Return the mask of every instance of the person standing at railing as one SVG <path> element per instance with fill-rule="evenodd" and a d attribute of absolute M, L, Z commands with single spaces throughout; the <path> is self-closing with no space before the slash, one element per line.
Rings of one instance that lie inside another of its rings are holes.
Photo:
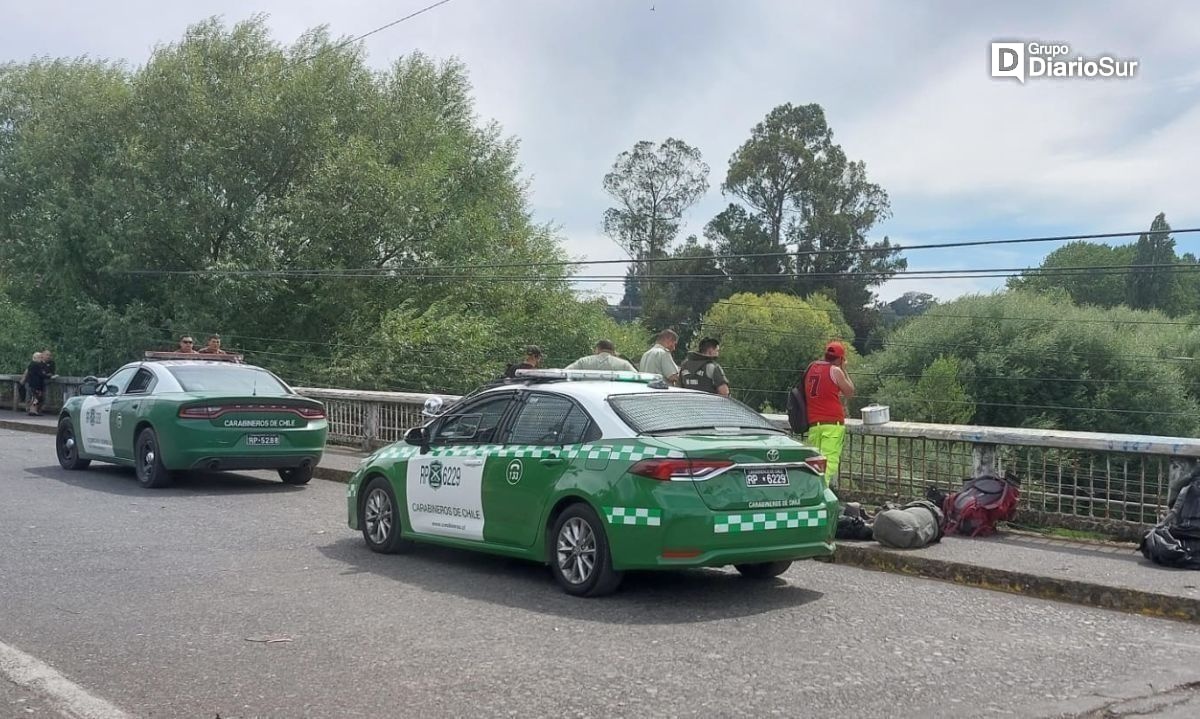
<path fill-rule="evenodd" d="M 825 477 L 827 485 L 832 485 L 836 479 L 845 437 L 845 410 L 843 401 L 854 396 L 855 388 L 845 369 L 846 361 L 845 347 L 842 343 L 834 341 L 827 344 L 823 360 L 814 362 L 806 370 L 803 380 L 809 426 L 806 442 L 817 449 L 828 460 Z"/>
<path fill-rule="evenodd" d="M 626 360 L 616 356 L 616 349 L 613 341 L 602 339 L 595 344 L 595 354 L 582 357 L 568 365 L 565 369 L 570 370 L 600 370 L 637 372 L 631 363 Z"/>
<path fill-rule="evenodd" d="M 44 401 L 47 378 L 46 369 L 41 352 L 37 352 L 32 355 L 31 361 L 21 379 L 26 389 L 26 410 L 28 415 L 35 416 L 41 414 L 41 407 Z"/>

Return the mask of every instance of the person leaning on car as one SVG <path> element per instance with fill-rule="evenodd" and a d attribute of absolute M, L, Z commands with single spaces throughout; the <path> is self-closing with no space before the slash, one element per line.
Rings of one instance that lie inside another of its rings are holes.
<path fill-rule="evenodd" d="M 716 361 L 720 345 L 717 339 L 709 337 L 701 340 L 696 352 L 689 352 L 687 357 L 680 367 L 678 386 L 687 389 L 695 389 L 724 396 L 729 396 L 729 385 L 723 369 Z"/>
<path fill-rule="evenodd" d="M 599 370 L 628 371 L 633 372 L 637 371 L 631 363 L 617 356 L 614 342 L 603 338 L 595 344 L 595 353 L 578 359 L 567 366 L 566 370 Z"/>
<path fill-rule="evenodd" d="M 806 370 L 803 381 L 809 427 L 806 442 L 814 447 L 827 459 L 826 484 L 830 486 L 836 478 L 845 436 L 845 411 L 843 400 L 854 396 L 855 388 L 845 370 L 846 360 L 845 348 L 842 343 L 834 341 L 827 344 L 823 360 L 814 362 Z"/>

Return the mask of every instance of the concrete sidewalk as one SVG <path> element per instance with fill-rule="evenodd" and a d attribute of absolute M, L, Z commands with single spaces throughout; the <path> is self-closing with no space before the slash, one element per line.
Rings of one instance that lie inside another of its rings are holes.
<path fill-rule="evenodd" d="M 835 562 L 867 569 L 914 575 L 965 585 L 1152 616 L 1200 622 L 1200 572 L 1162 568 L 1143 559 L 1133 544 L 1072 541 L 1010 531 L 995 537 L 979 539 L 948 537 L 938 543 L 919 550 L 890 550 L 874 542 L 839 542 Z M 329 446 L 313 476 L 330 481 L 346 482 L 365 454 L 352 449 Z M 54 416 L 32 417 L 8 411 L 0 411 L 0 428 L 54 434 L 56 423 Z"/>

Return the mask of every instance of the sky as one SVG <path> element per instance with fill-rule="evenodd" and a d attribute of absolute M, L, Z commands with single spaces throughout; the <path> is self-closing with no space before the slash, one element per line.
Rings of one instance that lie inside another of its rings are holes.
<path fill-rule="evenodd" d="M 1192 201 L 1194 173 L 1200 166 L 1200 3 L 1094 1 L 975 3 L 946 1 L 668 0 L 454 0 L 362 40 L 370 63 L 382 70 L 410 51 L 462 59 L 470 72 L 480 120 L 495 120 L 516 139 L 536 221 L 554 223 L 572 257 L 615 260 L 625 255 L 602 231 L 602 212 L 611 204 L 600 183 L 617 155 L 640 140 L 681 139 L 700 149 L 711 170 L 707 195 L 688 211 L 681 237 L 697 233 L 733 199 L 720 192 L 730 156 L 771 109 L 783 103 L 823 105 L 836 142 L 891 196 L 892 215 L 871 234 L 903 244 L 1142 230 L 1162 211 L 1174 228 L 1200 226 L 1200 205 Z M 355 37 L 423 8 L 435 0 L 250 0 L 128 1 L 0 0 L 0 61 L 23 61 L 35 56 L 92 56 L 143 64 L 157 45 L 178 41 L 188 25 L 215 14 L 232 23 L 263 12 L 278 41 L 289 44 L 308 28 L 326 24 L 335 36 Z M 991 41 L 1068 43 L 1071 57 L 1108 55 L 1139 60 L 1132 79 L 1031 78 L 1024 82 L 989 75 Z M 911 270 L 1036 266 L 1055 243 L 960 250 L 914 250 L 906 254 Z M 915 289 L 943 299 L 999 288 L 1003 279 L 891 280 L 877 290 L 884 300 Z M 1198 235 L 1177 235 L 1179 252 L 1200 250 Z M 620 286 L 600 287 L 618 301 Z"/>

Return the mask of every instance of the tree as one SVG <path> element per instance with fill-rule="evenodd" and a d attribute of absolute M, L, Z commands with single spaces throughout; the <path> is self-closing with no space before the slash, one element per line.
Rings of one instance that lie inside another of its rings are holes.
<path fill-rule="evenodd" d="M 884 349 L 869 356 L 869 369 L 859 386 L 858 405 L 872 400 L 909 408 L 914 397 L 930 405 L 969 406 L 975 424 L 1108 432 L 1192 436 L 1200 426 L 1197 398 L 1186 374 L 1192 363 L 1170 359 L 1196 342 L 1183 339 L 1174 325 L 1163 325 L 1163 313 L 1075 306 L 1068 298 L 1010 291 L 999 295 L 961 298 L 899 326 L 888 338 Z M 944 372 L 937 390 L 917 386 L 929 367 L 942 358 L 959 362 L 957 380 L 971 405 L 960 405 L 962 399 L 950 400 Z M 894 411 L 891 418 L 902 421 L 912 418 Z M 915 416 L 933 416 L 925 410 Z"/>
<path fill-rule="evenodd" d="M 680 140 L 669 138 L 660 145 L 647 141 L 640 141 L 630 150 L 620 154 L 603 180 L 604 190 L 620 205 L 605 211 L 605 231 L 633 257 L 661 256 L 675 237 L 684 212 L 707 191 L 709 166 L 703 162 L 700 151 Z"/>
<path fill-rule="evenodd" d="M 932 294 L 916 291 L 909 291 L 886 305 L 894 312 L 896 317 L 902 319 L 922 315 L 937 305 L 937 301 Z"/>
<path fill-rule="evenodd" d="M 1135 248 L 1131 245 L 1115 246 L 1084 241 L 1076 241 L 1064 245 L 1049 253 L 1042 262 L 1039 269 L 1047 272 L 1027 272 L 1018 277 L 1009 278 L 1006 285 L 1012 289 L 1033 291 L 1042 293 L 1065 292 L 1077 304 L 1109 308 L 1125 303 L 1128 295 L 1128 271 L 1113 272 L 1112 267 L 1126 267 L 1133 262 Z M 1094 272 L 1063 272 L 1061 268 L 1080 267 L 1111 268 Z"/>
<path fill-rule="evenodd" d="M 741 205 L 731 204 L 705 226 L 705 236 L 712 245 L 715 253 L 723 257 L 719 263 L 720 270 L 729 277 L 728 284 L 731 292 L 756 292 L 777 291 L 782 288 L 779 279 L 770 275 L 782 275 L 787 265 L 786 258 L 779 253 L 780 249 L 771 236 L 762 216 L 746 211 Z"/>
<path fill-rule="evenodd" d="M 44 321 L 44 339 L 59 348 L 59 368 L 104 372 L 152 347 L 170 347 L 179 333 L 221 332 L 228 344 L 298 383 L 371 386 L 376 376 L 400 383 L 410 366 L 357 375 L 350 371 L 381 351 L 372 338 L 409 320 L 426 335 L 404 340 L 444 362 L 463 364 L 479 359 L 452 334 L 487 340 L 489 362 L 500 363 L 527 342 L 552 345 L 565 357 L 588 353 L 596 332 L 633 332 L 604 319 L 605 308 L 572 295 L 557 236 L 529 216 L 526 182 L 520 177 L 516 143 L 493 124 L 477 122 L 465 67 L 457 61 L 439 62 L 414 52 L 379 72 L 367 64 L 360 45 L 339 43 L 318 29 L 285 46 L 273 41 L 261 16 L 228 28 L 215 18 L 190 27 L 179 42 L 161 45 L 142 68 L 91 60 L 36 60 L 0 70 L 0 273 L 22 279 L 4 290 L 15 306 Z M 581 332 L 568 331 L 559 318 L 591 318 Z M 430 366 L 430 377 L 458 377 L 451 370 Z M 520 282 L 494 276 L 519 274 Z"/>
<path fill-rule="evenodd" d="M 819 289 L 831 289 L 859 338 L 866 336 L 878 319 L 868 307 L 873 303 L 872 289 L 908 265 L 886 239 L 870 244 L 866 236 L 874 226 L 890 215 L 890 202 L 884 189 L 868 180 L 864 163 L 849 161 L 841 147 L 834 143 L 821 106 L 814 104 L 797 107 L 787 103 L 772 110 L 752 131 L 751 138 L 732 155 L 723 189 L 741 199 L 761 215 L 773 249 L 777 251 L 793 248 L 797 253 L 794 264 L 785 268 L 797 274 L 791 291 L 805 296 Z"/>
<path fill-rule="evenodd" d="M 808 363 L 822 357 L 826 343 L 834 339 L 845 339 L 850 331 L 835 303 L 818 295 L 805 299 L 781 293 L 752 294 L 739 293 L 714 304 L 702 318 L 699 335 L 718 337 L 721 342 L 721 363 L 730 381 L 733 396 L 757 409 L 768 403 L 776 407 L 784 406 L 788 389 L 798 381 Z M 857 358 L 851 350 L 850 365 L 856 364 Z"/>
<path fill-rule="evenodd" d="M 1159 213 L 1152 222 L 1149 233 L 1141 235 L 1134 246 L 1133 259 L 1127 281 L 1128 305 L 1135 309 L 1158 309 L 1170 311 L 1178 274 L 1165 267 L 1150 267 L 1154 265 L 1170 265 L 1176 262 L 1174 239 L 1170 235 L 1170 228 L 1163 213 Z"/>

